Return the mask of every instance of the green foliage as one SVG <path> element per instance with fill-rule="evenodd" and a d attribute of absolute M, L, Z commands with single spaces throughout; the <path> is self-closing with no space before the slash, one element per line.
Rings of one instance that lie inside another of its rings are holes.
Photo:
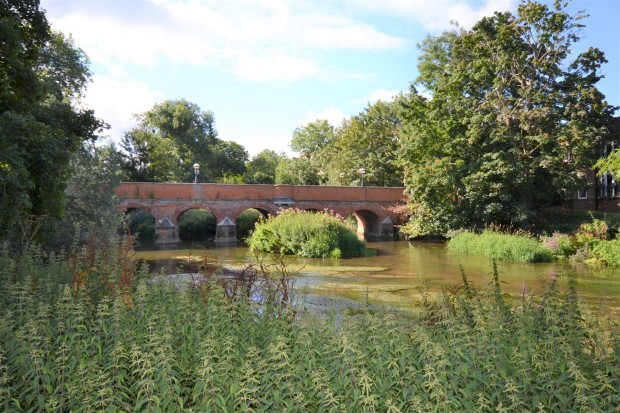
<path fill-rule="evenodd" d="M 596 241 L 591 243 L 590 260 L 596 263 L 613 267 L 620 267 L 620 239 L 616 239 L 611 241 Z"/>
<path fill-rule="evenodd" d="M 364 185 L 375 186 L 402 186 L 402 169 L 397 163 L 397 152 L 399 145 L 398 131 L 401 123 L 399 103 L 378 101 L 367 106 L 362 112 L 343 122 L 342 126 L 335 128 L 325 120 L 317 120 L 295 130 L 291 142 L 291 149 L 300 154 L 299 158 L 280 162 L 276 176 L 276 183 L 316 185 L 361 185 L 363 179 Z M 365 171 L 363 175 L 359 171 L 362 167 Z"/>
<path fill-rule="evenodd" d="M 237 232 L 237 237 L 240 239 L 246 239 L 251 233 L 254 230 L 256 223 L 260 221 L 263 217 L 262 213 L 255 209 L 249 209 L 244 211 L 238 216 L 236 220 Z"/>
<path fill-rule="evenodd" d="M 182 214 L 179 219 L 179 237 L 183 240 L 196 240 L 211 239 L 215 237 L 216 225 L 215 217 L 209 211 L 202 209 L 191 209 Z"/>
<path fill-rule="evenodd" d="M 299 154 L 303 157 L 308 159 L 317 157 L 321 151 L 335 140 L 335 128 L 326 120 L 317 120 L 294 130 L 291 142 L 291 149 Z"/>
<path fill-rule="evenodd" d="M 263 411 L 317 412 L 326 411 L 447 412 L 490 411 L 543 411 L 548 412 L 613 411 L 620 403 L 620 327 L 616 320 L 592 313 L 579 300 L 572 287 L 562 293 L 554 280 L 539 298 L 525 293 L 516 303 L 504 300 L 496 270 L 491 289 L 474 290 L 463 276 L 463 285 L 446 289 L 437 298 L 424 293 L 419 316 L 383 311 L 362 311 L 352 315 L 298 311 L 289 300 L 274 299 L 272 292 L 288 294 L 287 288 L 278 288 L 281 272 L 265 276 L 251 267 L 233 281 L 205 272 L 203 285 L 179 289 L 173 284 L 143 279 L 133 288 L 114 288 L 92 300 L 90 291 L 105 283 L 82 283 L 84 279 L 102 277 L 105 266 L 115 261 L 102 258 L 115 256 L 119 263 L 105 269 L 113 274 L 123 261 L 117 254 L 79 253 L 75 258 L 78 280 L 72 281 L 73 262 L 60 255 L 43 259 L 37 252 L 13 258 L 6 249 L 0 249 L 0 405 L 3 411 Z M 90 266 L 85 264 L 91 255 L 97 257 Z M 250 300 L 255 295 L 272 299 Z"/>
<path fill-rule="evenodd" d="M 146 211 L 137 209 L 132 211 L 127 214 L 126 219 L 127 226 L 131 235 L 143 242 L 151 242 L 155 241 L 156 234 L 155 229 L 155 219 L 151 214 Z"/>
<path fill-rule="evenodd" d="M 469 30 L 459 28 L 436 37 L 429 37 L 422 44 L 417 85 L 431 96 L 426 99 L 413 86 L 410 94 L 402 100 L 401 162 L 405 170 L 407 192 L 411 200 L 411 222 L 403 230 L 411 236 L 435 233 L 443 234 L 462 227 L 480 229 L 491 223 L 514 227 L 528 228 L 539 208 L 559 203 L 568 192 L 583 184 L 580 171 L 591 166 L 597 155 L 596 151 L 601 140 L 609 136 L 615 108 L 607 104 L 595 85 L 601 77 L 599 70 L 605 59 L 603 53 L 593 47 L 580 54 L 571 54 L 571 48 L 579 38 L 581 13 L 574 17 L 567 14 L 565 2 L 556 2 L 551 6 L 522 0 L 517 14 L 499 13 L 482 19 Z"/>
<path fill-rule="evenodd" d="M 576 211 L 561 209 L 544 211 L 538 215 L 542 218 L 542 222 L 538 226 L 548 232 L 558 232 L 568 234 L 574 234 L 579 231 L 582 224 L 587 224 L 592 222 L 596 219 L 604 222 L 607 227 L 607 239 L 613 239 L 620 230 L 620 214 L 614 213 L 605 213 L 598 211 Z"/>
<path fill-rule="evenodd" d="M 591 264 L 598 264 L 616 267 L 620 267 L 620 240 L 617 238 L 613 240 L 608 240 L 609 234 L 609 229 L 606 222 L 595 218 L 590 215 L 592 222 L 581 223 L 578 230 L 575 234 L 568 235 L 555 232 L 549 237 L 542 237 L 543 243 L 552 250 L 557 258 L 570 259 L 579 262 L 583 262 Z"/>
<path fill-rule="evenodd" d="M 276 180 L 276 170 L 280 162 L 287 158 L 283 153 L 279 154 L 272 150 L 263 150 L 251 159 L 246 165 L 246 172 L 244 176 L 244 183 L 253 184 L 275 184 Z"/>
<path fill-rule="evenodd" d="M 485 256 L 500 260 L 531 262 L 547 262 L 552 261 L 553 257 L 552 251 L 537 240 L 526 235 L 518 235 L 496 232 L 498 231 L 486 230 L 479 234 L 471 232 L 462 232 L 453 237 L 448 243 L 448 250 L 470 254 Z"/>
<path fill-rule="evenodd" d="M 90 76 L 87 59 L 83 52 L 68 38 L 59 33 L 52 32 L 38 1 L 32 0 L 0 1 L 0 85 L 0 194 L 0 232 L 4 239 L 13 233 L 18 222 L 35 217 L 42 222 L 42 238 L 54 231 L 55 224 L 62 218 L 64 207 L 64 194 L 70 171 L 70 162 L 85 141 L 94 140 L 104 124 L 95 117 L 92 111 L 79 107 L 78 100 L 85 88 Z"/>
<path fill-rule="evenodd" d="M 123 213 L 117 210 L 117 201 L 114 190 L 121 180 L 120 161 L 113 145 L 98 147 L 89 144 L 76 154 L 71 163 L 72 172 L 65 192 L 66 202 L 64 217 L 55 233 L 53 238 L 56 249 L 73 245 L 80 241 L 90 240 L 100 242 L 108 242 L 117 235 L 117 231 L 122 226 Z"/>
<path fill-rule="evenodd" d="M 168 100 L 137 116 L 139 125 L 127 133 L 121 143 L 124 158 L 123 167 L 128 180 L 154 182 L 194 182 L 194 164 L 198 163 L 200 167 L 199 182 L 211 182 L 219 180 L 226 176 L 242 175 L 245 171 L 245 163 L 248 157 L 247 151 L 240 145 L 234 142 L 219 140 L 215 126 L 214 114 L 209 111 L 203 111 L 195 104 L 182 99 L 180 100 Z"/>
<path fill-rule="evenodd" d="M 319 172 L 319 166 L 311 160 L 303 157 L 290 159 L 286 158 L 281 160 L 276 168 L 275 179 L 275 184 L 298 185 L 320 185 Z"/>
<path fill-rule="evenodd" d="M 304 257 L 325 258 L 329 257 L 336 258 L 346 258 L 364 255 L 364 245 L 344 222 L 342 218 L 326 212 L 310 212 L 299 210 L 290 209 L 282 211 L 276 216 L 271 216 L 266 220 L 257 224 L 255 230 L 247 241 L 252 250 L 280 254 L 290 254 Z"/>
<path fill-rule="evenodd" d="M 373 186 L 386 186 L 397 187 L 403 185 L 403 176 L 402 169 L 397 163 L 397 153 L 399 146 L 399 139 L 398 135 L 401 121 L 399 114 L 399 99 L 395 102 L 385 102 L 379 101 L 366 107 L 362 112 L 343 123 L 333 146 L 333 165 L 332 169 L 335 173 L 330 177 L 333 184 L 339 178 L 339 173 L 344 172 L 346 180 L 353 183 L 361 183 L 362 177 L 358 170 L 362 167 L 365 171 L 363 177 L 364 185 Z"/>

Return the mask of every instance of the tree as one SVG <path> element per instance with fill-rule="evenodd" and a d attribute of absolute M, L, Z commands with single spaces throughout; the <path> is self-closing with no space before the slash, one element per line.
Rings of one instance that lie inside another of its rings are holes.
<path fill-rule="evenodd" d="M 332 182 L 339 178 L 339 173 L 344 173 L 347 180 L 362 180 L 361 174 L 357 171 L 362 167 L 365 171 L 363 179 L 366 185 L 377 186 L 402 186 L 402 170 L 397 161 L 398 156 L 400 119 L 398 113 L 399 105 L 392 103 L 379 101 L 369 106 L 362 112 L 344 123 L 335 140 L 332 159 L 335 166 L 329 169 L 333 172 L 329 175 Z"/>
<path fill-rule="evenodd" d="M 426 89 L 432 96 L 429 100 L 419 95 L 415 87 L 402 103 L 404 122 L 402 137 L 401 161 L 404 167 L 412 215 L 406 231 L 412 236 L 430 233 L 444 233 L 451 228 L 484 226 L 490 223 L 513 226 L 526 226 L 536 212 L 542 207 L 559 203 L 569 191 L 582 185 L 579 170 L 591 166 L 600 140 L 608 134 L 613 111 L 595 85 L 600 78 L 599 69 L 606 60 L 601 51 L 591 48 L 571 59 L 571 47 L 579 38 L 581 14 L 573 17 L 566 13 L 566 3 L 557 0 L 553 8 L 525 0 L 519 5 L 517 16 L 503 12 L 481 20 L 470 30 L 459 29 L 426 39 L 422 44 L 417 85 Z"/>
<path fill-rule="evenodd" d="M 112 143 L 99 148 L 92 143 L 88 143 L 73 156 L 71 163 L 71 172 L 68 185 L 65 191 L 66 201 L 64 217 L 54 237 L 55 243 L 60 247 L 74 244 L 80 241 L 88 240 L 101 243 L 109 242 L 122 224 L 123 214 L 117 210 L 117 200 L 114 190 L 122 180 L 121 161 L 119 154 Z"/>
<path fill-rule="evenodd" d="M 263 150 L 255 156 L 246 164 L 246 172 L 244 178 L 244 182 L 250 184 L 275 184 L 276 170 L 281 161 L 286 158 L 284 154 L 279 154 L 272 150 Z"/>
<path fill-rule="evenodd" d="M 309 159 L 303 157 L 290 159 L 286 158 L 281 160 L 276 169 L 275 182 L 276 184 L 297 185 L 320 185 L 319 174 L 319 170 L 316 164 Z"/>
<path fill-rule="evenodd" d="M 220 180 L 225 176 L 240 175 L 244 173 L 248 154 L 242 146 L 236 143 L 218 139 L 213 113 L 199 108 L 196 104 L 181 99 L 179 100 L 168 100 L 137 116 L 138 125 L 124 135 L 121 145 L 124 155 L 123 167 L 131 181 L 172 182 L 192 182 L 194 178 L 194 163 L 200 164 L 199 180 L 206 183 Z"/>
<path fill-rule="evenodd" d="M 240 183 L 242 182 L 244 173 L 246 172 L 246 162 L 248 161 L 249 155 L 246 149 L 241 145 L 232 141 L 221 141 L 216 144 L 214 149 L 215 161 L 213 174 L 217 177 L 231 179 L 231 177 L 236 177 L 236 181 Z"/>
<path fill-rule="evenodd" d="M 317 156 L 321 151 L 323 149 L 335 140 L 335 130 L 333 126 L 331 126 L 327 120 L 317 120 L 295 129 L 291 142 L 291 149 L 304 157 L 309 159 Z"/>
<path fill-rule="evenodd" d="M 37 0 L 16 0 L 8 2 L 4 0 L 0 3 L 0 80 L 2 86 L 0 93 L 0 230 L 5 234 L 10 234 L 17 221 L 33 216 L 40 217 L 49 233 L 64 211 L 64 192 L 70 171 L 70 161 L 85 141 L 94 141 L 105 124 L 95 117 L 92 111 L 80 108 L 79 98 L 90 78 L 87 59 L 83 52 L 74 45 L 71 39 L 51 31 Z"/>

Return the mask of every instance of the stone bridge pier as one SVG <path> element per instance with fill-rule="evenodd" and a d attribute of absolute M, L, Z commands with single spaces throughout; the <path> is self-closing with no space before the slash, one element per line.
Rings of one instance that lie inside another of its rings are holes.
<path fill-rule="evenodd" d="M 392 239 L 395 233 L 395 226 L 399 224 L 392 208 L 404 202 L 403 188 L 365 187 L 294 186 L 288 185 L 241 185 L 207 184 L 141 183 L 122 183 L 115 191 L 120 201 L 119 209 L 127 211 L 138 209 L 145 210 L 155 218 L 156 226 L 156 243 L 175 243 L 180 241 L 179 232 L 179 217 L 185 212 L 192 209 L 205 209 L 214 215 L 217 224 L 215 239 L 217 245 L 237 245 L 236 219 L 246 209 L 256 209 L 266 216 L 277 214 L 281 208 L 296 208 L 304 210 L 319 211 L 327 210 L 344 217 L 354 216 L 357 222 L 357 232 L 359 237 L 367 240 Z"/>

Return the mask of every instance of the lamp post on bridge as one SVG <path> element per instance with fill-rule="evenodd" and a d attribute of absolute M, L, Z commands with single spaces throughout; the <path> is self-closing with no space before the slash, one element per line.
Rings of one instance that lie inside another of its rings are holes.
<path fill-rule="evenodd" d="M 199 182 L 198 181 L 198 177 L 199 175 L 200 165 L 198 163 L 195 163 L 193 166 L 195 175 L 194 182 L 195 183 Z"/>
<path fill-rule="evenodd" d="M 343 178 L 345 177 L 345 173 L 344 172 L 340 172 L 339 176 L 340 180 L 340 186 L 344 185 L 343 184 Z"/>
<path fill-rule="evenodd" d="M 364 176 L 366 172 L 367 171 L 363 168 L 360 168 L 356 171 L 360 174 L 361 178 L 361 182 L 360 186 L 364 186 Z"/>

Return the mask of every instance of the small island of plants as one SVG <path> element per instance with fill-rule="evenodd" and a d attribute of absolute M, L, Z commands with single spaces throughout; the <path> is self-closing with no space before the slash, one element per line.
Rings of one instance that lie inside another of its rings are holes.
<path fill-rule="evenodd" d="M 248 245 L 254 251 L 282 254 L 287 254 L 310 258 L 347 258 L 368 255 L 370 252 L 358 238 L 353 229 L 348 226 L 343 218 L 327 211 L 318 212 L 295 209 L 282 210 L 278 215 L 257 223 L 254 231 L 248 239 Z"/>

